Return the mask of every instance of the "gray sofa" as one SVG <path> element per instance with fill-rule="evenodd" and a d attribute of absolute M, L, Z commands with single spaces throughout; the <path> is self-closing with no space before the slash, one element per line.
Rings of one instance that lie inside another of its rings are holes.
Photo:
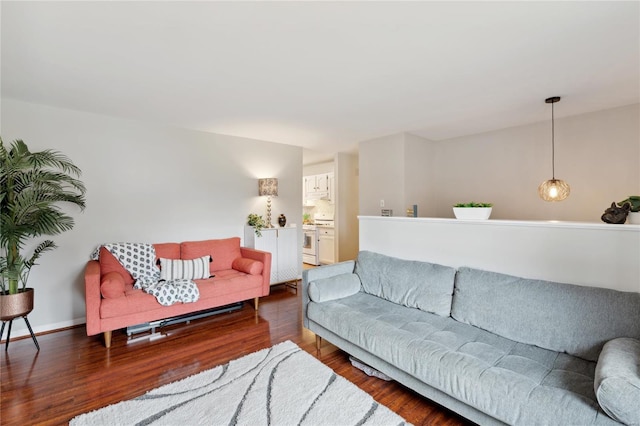
<path fill-rule="evenodd" d="M 521 278 L 465 267 L 459 269 L 423 262 L 403 260 L 363 250 L 357 260 L 306 270 L 303 275 L 303 315 L 305 327 L 362 361 L 428 398 L 479 424 L 562 425 L 640 424 L 640 294 Z"/>

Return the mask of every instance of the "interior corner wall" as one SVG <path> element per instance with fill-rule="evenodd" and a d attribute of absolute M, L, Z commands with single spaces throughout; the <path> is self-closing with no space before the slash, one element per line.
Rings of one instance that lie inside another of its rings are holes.
<path fill-rule="evenodd" d="M 405 132 L 405 155 L 404 153 L 405 175 L 404 179 L 405 185 L 405 207 L 409 208 L 417 204 L 418 212 L 418 217 L 433 217 L 436 213 L 436 202 L 435 191 L 436 191 L 434 167 L 434 155 L 435 149 L 434 142 Z M 397 213 L 396 216 L 405 215 L 404 211 Z"/>
<path fill-rule="evenodd" d="M 84 268 L 93 249 L 101 243 L 122 241 L 157 243 L 243 236 L 244 224 L 249 213 L 265 214 L 265 200 L 258 196 L 257 178 L 277 176 L 279 183 L 279 196 L 273 198 L 272 217 L 282 213 L 291 218 L 300 218 L 302 214 L 302 148 L 288 145 L 162 126 L 51 107 L 3 98 L 1 116 L 3 141 L 7 144 L 15 139 L 23 139 L 33 151 L 51 148 L 65 153 L 83 172 L 81 179 L 87 187 L 85 212 L 69 208 L 69 212 L 76 222 L 74 229 L 52 238 L 60 248 L 44 255 L 29 277 L 29 285 L 35 287 L 35 309 L 28 317 L 36 332 L 43 331 L 84 323 Z M 28 334 L 23 322 L 17 321 L 12 336 Z M 302 264 L 302 231 L 299 223 L 299 263 Z"/>
<path fill-rule="evenodd" d="M 360 182 L 359 209 L 360 215 L 381 216 L 381 208 L 393 210 L 394 215 L 403 215 L 406 208 L 404 200 L 404 181 L 405 177 L 404 150 L 404 134 L 400 133 L 359 143 L 359 170 Z M 384 208 L 379 204 L 384 199 Z"/>
<path fill-rule="evenodd" d="M 551 178 L 551 133 L 549 121 L 436 142 L 435 151 L 435 171 L 438 184 L 435 193 L 437 208 L 435 217 L 453 217 L 451 206 L 459 202 L 490 202 L 494 204 L 492 219 L 551 220 L 600 222 L 600 216 L 611 203 L 640 193 L 640 115 L 639 104 L 563 118 L 555 119 L 555 177 L 567 181 L 571 187 L 571 195 L 563 202 L 545 202 L 537 195 L 537 187 L 543 181 Z"/>
<path fill-rule="evenodd" d="M 360 215 L 380 216 L 380 201 L 384 200 L 386 209 L 393 209 L 393 216 L 403 216 L 407 214 L 406 210 L 414 205 L 418 205 L 418 217 L 433 216 L 435 212 L 435 190 L 434 159 L 435 151 L 434 142 L 408 133 L 401 133 L 366 141 L 359 143 L 360 195 Z"/>
<path fill-rule="evenodd" d="M 357 257 L 359 246 L 358 200 L 359 196 L 358 156 L 346 153 L 338 153 L 335 158 L 336 172 L 337 195 L 336 200 L 337 230 L 337 261 L 353 260 Z"/>

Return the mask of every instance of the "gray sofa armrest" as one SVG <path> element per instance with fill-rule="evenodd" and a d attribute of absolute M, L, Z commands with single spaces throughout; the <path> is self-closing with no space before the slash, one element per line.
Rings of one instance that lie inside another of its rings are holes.
<path fill-rule="evenodd" d="M 617 338 L 606 343 L 601 352 L 596 367 L 594 382 L 594 389 L 598 402 L 605 413 L 617 421 L 630 425 L 640 425 L 640 341 L 632 338 Z"/>
<path fill-rule="evenodd" d="M 333 277 L 335 276 L 354 272 L 355 266 L 355 261 L 346 261 L 338 263 L 305 270 L 303 271 L 302 288 L 302 309 L 304 326 L 308 328 L 307 307 L 310 301 L 309 296 L 309 283 L 313 281 Z"/>

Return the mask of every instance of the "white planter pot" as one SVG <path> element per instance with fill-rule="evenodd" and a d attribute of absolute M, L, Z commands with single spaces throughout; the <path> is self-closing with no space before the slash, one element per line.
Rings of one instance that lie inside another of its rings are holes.
<path fill-rule="evenodd" d="M 627 217 L 627 223 L 630 224 L 640 224 L 640 212 L 629 212 L 628 216 Z"/>
<path fill-rule="evenodd" d="M 489 219 L 492 209 L 491 207 L 453 207 L 453 211 L 456 218 L 462 220 L 485 220 Z"/>

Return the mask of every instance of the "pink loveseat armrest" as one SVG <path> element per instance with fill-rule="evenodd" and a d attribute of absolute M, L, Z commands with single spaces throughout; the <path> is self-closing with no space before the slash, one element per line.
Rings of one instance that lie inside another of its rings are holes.
<path fill-rule="evenodd" d="M 87 335 L 94 335 L 102 332 L 100 325 L 100 306 L 101 302 L 100 281 L 100 265 L 98 261 L 91 260 L 86 264 L 85 275 L 85 292 L 86 314 L 86 321 Z"/>
<path fill-rule="evenodd" d="M 262 291 L 262 296 L 269 295 L 270 287 L 271 261 L 272 257 L 270 252 L 262 251 L 244 247 L 241 247 L 241 254 L 243 258 L 247 258 L 255 260 L 262 262 L 264 266 L 262 273 L 263 278 Z"/>

